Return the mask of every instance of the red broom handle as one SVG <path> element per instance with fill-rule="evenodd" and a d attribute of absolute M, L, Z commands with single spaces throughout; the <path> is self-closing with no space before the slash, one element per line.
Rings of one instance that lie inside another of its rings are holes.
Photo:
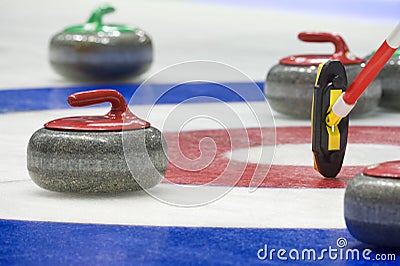
<path fill-rule="evenodd" d="M 376 52 L 359 74 L 351 84 L 344 94 L 343 99 L 346 103 L 350 105 L 355 104 L 357 100 L 362 94 L 368 86 L 377 75 L 386 63 L 398 48 L 400 44 L 400 23 L 383 43 Z"/>

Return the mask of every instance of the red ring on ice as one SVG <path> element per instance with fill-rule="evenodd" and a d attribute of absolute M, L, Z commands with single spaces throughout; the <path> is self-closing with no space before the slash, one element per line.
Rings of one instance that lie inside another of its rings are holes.
<path fill-rule="evenodd" d="M 228 134 L 225 130 L 202 130 L 198 131 L 185 131 L 178 133 L 164 133 L 168 143 L 168 152 L 170 157 L 179 151 L 179 146 L 186 157 L 194 159 L 200 156 L 199 145 L 200 140 L 206 137 L 212 138 L 215 142 L 217 147 L 217 154 L 213 162 L 204 169 L 200 171 L 186 171 L 170 164 L 166 174 L 166 180 L 178 184 L 200 185 L 209 183 L 221 174 L 225 169 L 229 161 L 224 155 L 224 153 L 231 150 L 231 144 Z M 267 176 L 259 187 L 284 188 L 345 188 L 350 178 L 362 172 L 366 166 L 344 166 L 339 174 L 336 178 L 323 178 L 314 170 L 312 165 L 308 166 L 297 166 L 277 165 L 273 164 L 270 169 Z M 388 144 L 397 146 L 400 145 L 400 127 L 364 126 L 350 126 L 348 143 L 371 144 Z M 311 131 L 310 127 L 278 127 L 276 130 L 276 144 L 304 144 L 311 143 Z M 243 169 L 243 163 L 246 169 L 235 186 L 248 186 L 255 170 L 257 164 L 231 161 L 230 169 Z M 260 134 L 271 132 L 272 128 L 249 128 L 247 130 L 250 146 L 259 146 L 262 142 L 261 135 L 268 136 L 268 134 Z M 243 141 L 242 145 L 239 140 L 243 138 L 243 130 L 229 129 L 230 138 L 236 138 L 235 143 L 240 142 L 234 149 L 246 148 L 248 141 Z M 217 185 L 226 186 L 223 182 L 216 182 Z M 269 167 L 266 165 L 259 165 L 259 167 Z M 312 153 L 310 149 L 310 157 Z"/>

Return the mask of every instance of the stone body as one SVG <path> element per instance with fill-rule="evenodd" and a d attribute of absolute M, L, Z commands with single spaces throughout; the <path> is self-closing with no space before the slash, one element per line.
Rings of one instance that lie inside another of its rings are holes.
<path fill-rule="evenodd" d="M 61 32 L 55 35 L 50 41 L 49 56 L 50 63 L 53 69 L 61 75 L 74 80 L 105 80 L 120 79 L 138 76 L 146 71 L 150 68 L 153 58 L 153 53 L 152 42 L 149 36 L 139 29 L 129 32 L 117 32 L 119 31 L 105 32 L 79 33 Z"/>
<path fill-rule="evenodd" d="M 43 128 L 35 132 L 29 141 L 27 152 L 27 165 L 29 173 L 33 181 L 42 188 L 53 191 L 65 192 L 91 193 L 132 191 L 151 188 L 159 183 L 164 177 L 168 163 L 166 152 L 166 142 L 161 132 L 155 128 L 149 127 L 144 129 L 117 131 L 66 131 Z"/>
<path fill-rule="evenodd" d="M 272 109 L 280 113 L 291 116 L 301 118 L 311 118 L 312 97 L 318 68 L 317 66 L 301 66 L 278 64 L 271 68 L 267 75 L 264 89 L 266 97 Z M 374 80 L 360 98 L 350 115 L 359 115 L 364 114 L 373 110 L 378 106 L 381 97 L 382 91 L 381 85 L 379 80 Z M 354 80 L 362 68 L 360 65 L 345 65 L 346 72 L 349 84 Z"/>
<path fill-rule="evenodd" d="M 344 205 L 344 214 L 347 227 L 350 232 L 354 237 L 363 242 L 380 246 L 400 247 L 400 179 L 390 178 L 379 178 L 361 174 L 350 180 L 345 192 Z"/>
<path fill-rule="evenodd" d="M 381 82 L 382 88 L 382 97 L 379 105 L 383 107 L 392 109 L 396 110 L 400 110 L 400 51 L 398 50 L 389 60 L 385 65 L 377 77 Z M 372 54 L 366 58 L 367 62 L 372 56 Z"/>

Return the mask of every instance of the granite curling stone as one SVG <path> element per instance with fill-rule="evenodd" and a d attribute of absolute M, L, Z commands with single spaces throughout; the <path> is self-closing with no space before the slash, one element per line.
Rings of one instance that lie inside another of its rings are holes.
<path fill-rule="evenodd" d="M 381 81 L 382 89 L 382 96 L 379 105 L 383 107 L 395 110 L 400 110 L 400 49 L 397 49 L 393 55 L 385 65 L 378 75 L 377 78 Z M 372 56 L 374 53 L 365 58 L 368 62 Z"/>
<path fill-rule="evenodd" d="M 400 247 L 400 161 L 393 161 L 380 164 L 369 167 L 363 171 L 363 173 L 356 176 L 350 180 L 345 191 L 344 204 L 344 214 L 347 227 L 350 233 L 357 239 L 363 242 L 384 247 Z"/>
<path fill-rule="evenodd" d="M 27 151 L 27 166 L 30 177 L 39 186 L 48 190 L 62 192 L 92 193 L 107 192 L 124 192 L 151 188 L 158 184 L 163 178 L 167 169 L 168 161 L 166 154 L 166 142 L 161 132 L 147 122 L 136 117 L 128 108 L 122 95 L 114 90 L 98 90 L 78 93 L 69 96 L 68 101 L 71 106 L 84 106 L 106 102 L 110 102 L 112 106 L 111 111 L 103 116 L 93 116 L 67 117 L 51 121 L 45 124 L 44 128 L 40 129 L 33 134 L 29 141 Z"/>
<path fill-rule="evenodd" d="M 115 10 L 112 6 L 105 6 L 95 10 L 85 24 L 68 27 L 61 32 L 53 36 L 50 42 L 49 49 L 50 64 L 57 73 L 67 78 L 75 80 L 108 80 L 123 79 L 137 76 L 148 70 L 153 60 L 153 53 L 152 42 L 149 36 L 142 30 L 138 28 L 132 28 L 124 25 L 114 24 L 102 24 L 102 16 Z"/>
<path fill-rule="evenodd" d="M 349 83 L 350 84 L 364 67 L 365 63 L 363 59 L 354 56 L 349 50 L 348 46 L 340 35 L 323 32 L 301 32 L 298 36 L 299 39 L 306 42 L 329 42 L 334 44 L 335 50 L 334 54 L 300 55 L 295 55 L 283 58 L 275 65 L 270 69 L 267 75 L 265 85 L 265 95 L 272 109 L 280 113 L 291 116 L 301 118 L 309 118 L 311 114 L 312 97 L 314 85 L 318 70 L 318 65 L 329 60 L 339 60 L 345 67 Z M 364 93 L 357 103 L 351 114 L 363 114 L 376 108 L 379 102 L 382 91 L 381 86 L 379 81 L 373 81 Z"/>

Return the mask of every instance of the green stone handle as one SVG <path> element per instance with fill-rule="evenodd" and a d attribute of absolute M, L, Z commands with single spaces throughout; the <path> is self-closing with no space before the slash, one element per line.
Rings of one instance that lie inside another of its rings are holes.
<path fill-rule="evenodd" d="M 90 33 L 105 32 L 113 32 L 117 31 L 122 33 L 135 32 L 136 30 L 135 28 L 131 28 L 127 26 L 118 24 L 103 24 L 102 19 L 103 15 L 114 12 L 115 8 L 111 6 L 107 5 L 98 8 L 92 12 L 90 18 L 83 24 L 71 26 L 65 29 L 64 28 L 64 32 L 77 34 L 82 33 L 87 33 L 92 34 Z"/>
<path fill-rule="evenodd" d="M 96 28 L 102 28 L 103 26 L 102 19 L 103 15 L 110 13 L 113 13 L 115 10 L 115 8 L 111 6 L 102 6 L 93 11 L 93 12 L 87 22 L 87 24 L 95 24 L 97 25 Z"/>

